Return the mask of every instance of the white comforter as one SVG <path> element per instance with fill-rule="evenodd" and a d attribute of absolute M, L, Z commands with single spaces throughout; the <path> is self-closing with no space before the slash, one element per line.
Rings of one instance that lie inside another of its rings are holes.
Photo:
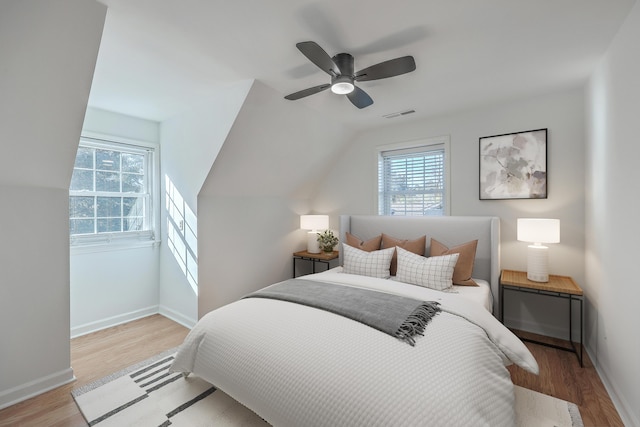
<path fill-rule="evenodd" d="M 377 279 L 331 271 L 304 277 L 310 279 L 375 289 L 421 299 L 439 301 L 443 310 L 426 328 L 424 337 L 417 338 L 415 347 L 360 323 L 317 309 L 282 301 L 259 298 L 244 299 L 207 313 L 192 330 L 179 350 L 172 368 L 176 372 L 191 372 L 210 382 L 275 426 L 515 426 L 513 385 L 505 365 L 513 362 L 534 373 L 538 372 L 537 363 L 524 344 L 482 307 L 458 296 L 383 279 Z"/>

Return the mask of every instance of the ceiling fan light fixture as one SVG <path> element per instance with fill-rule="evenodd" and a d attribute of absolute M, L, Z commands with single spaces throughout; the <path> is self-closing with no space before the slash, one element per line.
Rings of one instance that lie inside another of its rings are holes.
<path fill-rule="evenodd" d="M 337 76 L 333 81 L 331 87 L 331 91 L 336 94 L 342 95 L 351 93 L 355 89 L 354 85 L 352 81 L 349 77 L 345 76 Z"/>
<path fill-rule="evenodd" d="M 384 79 L 411 72 L 416 69 L 415 61 L 412 56 L 405 56 L 385 61 L 354 72 L 354 57 L 348 53 L 339 53 L 331 57 L 316 43 L 312 41 L 298 42 L 296 46 L 301 53 L 321 70 L 331 76 L 331 83 L 319 85 L 295 92 L 285 96 L 286 100 L 297 100 L 326 90 L 330 88 L 333 93 L 341 95 L 347 95 L 348 100 L 356 107 L 360 109 L 365 108 L 373 104 L 373 100 L 362 88 L 354 86 L 354 82 Z"/>

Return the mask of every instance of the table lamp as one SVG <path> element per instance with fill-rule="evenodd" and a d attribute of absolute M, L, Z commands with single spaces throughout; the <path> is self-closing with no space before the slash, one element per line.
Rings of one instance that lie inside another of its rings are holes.
<path fill-rule="evenodd" d="M 556 219 L 528 218 L 517 218 L 517 240 L 527 242 L 534 243 L 528 246 L 527 261 L 527 278 L 532 281 L 539 282 L 548 282 L 549 278 L 548 271 L 548 248 L 541 243 L 560 243 L 560 221 Z"/>
<path fill-rule="evenodd" d="M 300 215 L 300 229 L 310 230 L 307 234 L 307 252 L 312 253 L 321 253 L 317 239 L 319 230 L 320 231 L 326 230 L 329 226 L 329 219 L 328 215 Z"/>

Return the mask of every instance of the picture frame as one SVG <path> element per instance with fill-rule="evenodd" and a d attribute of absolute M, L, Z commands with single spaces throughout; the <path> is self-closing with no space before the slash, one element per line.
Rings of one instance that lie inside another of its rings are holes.
<path fill-rule="evenodd" d="M 479 137 L 479 200 L 528 199 L 547 199 L 547 140 L 548 128 L 483 137 Z"/>

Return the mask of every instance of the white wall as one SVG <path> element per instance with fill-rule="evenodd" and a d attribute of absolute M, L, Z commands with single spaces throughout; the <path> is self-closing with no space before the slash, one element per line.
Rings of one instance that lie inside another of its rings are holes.
<path fill-rule="evenodd" d="M 636 271 L 638 251 L 637 238 L 640 234 L 640 225 L 638 221 L 640 182 L 635 176 L 640 150 L 640 122 L 637 117 L 640 110 L 640 59 L 638 55 L 638 43 L 640 39 L 640 4 L 636 3 L 591 79 L 588 89 L 587 115 L 588 119 L 587 160 L 586 270 L 587 276 L 585 287 L 591 303 L 587 312 L 589 328 L 588 344 L 601 377 L 605 383 L 626 425 L 640 427 L 640 341 L 637 328 L 640 323 L 638 304 L 640 293 Z"/>
<path fill-rule="evenodd" d="M 310 213 L 309 197 L 320 176 L 326 173 L 326 167 L 350 138 L 347 130 L 326 120 L 321 113 L 283 99 L 282 95 L 257 80 L 253 85 L 224 144 L 221 149 L 198 197 L 199 300 L 198 305 L 199 316 L 268 284 L 291 277 L 292 253 L 306 247 L 306 233 L 299 228 L 299 215 Z"/>
<path fill-rule="evenodd" d="M 107 248 L 77 249 L 72 247 L 70 261 L 70 302 L 71 338 L 157 313 L 159 309 L 158 285 L 159 281 L 159 248 L 152 243 L 141 247 L 121 248 L 115 249 Z"/>
<path fill-rule="evenodd" d="M 193 326 L 197 319 L 197 283 L 190 283 L 187 274 L 193 273 L 197 282 L 197 245 L 191 244 L 189 249 L 185 247 L 190 243 L 189 230 L 193 230 L 197 240 L 197 232 L 199 209 L 197 203 L 197 196 L 226 138 L 253 82 L 248 80 L 218 88 L 212 99 L 162 123 L 161 128 L 162 158 L 162 206 L 161 210 L 162 232 L 162 241 L 160 259 L 160 312 L 165 315 L 189 327 Z M 180 231 L 180 221 L 186 216 L 172 210 L 174 218 L 168 215 L 168 193 L 187 212 L 184 227 Z M 180 251 L 174 251 L 166 230 L 173 230 L 171 238 L 175 240 Z M 187 250 L 195 257 L 194 262 L 184 255 Z M 168 192 L 167 182 L 172 189 Z"/>
<path fill-rule="evenodd" d="M 159 300 L 158 290 L 159 276 L 159 248 L 152 244 L 123 248 L 111 243 L 97 245 L 90 248 L 78 247 L 71 247 L 70 268 L 71 337 L 77 336 L 115 325 L 158 312 Z M 83 136 L 98 137 L 117 142 L 132 142 L 159 143 L 159 123 L 90 107 L 86 112 L 82 132 Z"/>
<path fill-rule="evenodd" d="M 89 132 L 128 140 L 159 143 L 160 139 L 160 126 L 158 122 L 130 116 L 93 107 L 89 107 L 86 111 L 83 126 L 83 132 Z"/>
<path fill-rule="evenodd" d="M 0 3 L 0 117 L 0 144 L 3 154 L 0 158 L 0 226 L 3 234 L 0 249 L 0 408 L 73 380 L 73 374 L 70 364 L 68 189 L 107 8 L 99 3 L 82 0 L 60 0 L 52 3 L 35 0 L 15 0 Z"/>
<path fill-rule="evenodd" d="M 549 269 L 552 274 L 572 275 L 578 283 L 584 283 L 584 125 L 583 92 L 581 87 L 548 95 L 486 107 L 422 121 L 401 121 L 396 125 L 364 132 L 351 142 L 321 186 L 313 202 L 314 211 L 331 214 L 333 228 L 337 227 L 337 215 L 342 214 L 377 214 L 377 179 L 376 146 L 450 134 L 451 148 L 451 215 L 494 215 L 501 218 L 502 268 L 526 270 L 526 243 L 516 241 L 516 218 L 521 217 L 548 217 L 561 219 L 561 243 L 550 246 Z M 548 127 L 548 198 L 540 200 L 479 200 L 479 137 L 536 129 Z M 564 307 L 544 301 L 545 305 L 541 306 L 534 302 L 535 298 L 522 299 L 518 294 L 511 294 L 505 309 L 505 320 L 508 325 L 549 335 L 566 337 L 568 331 Z M 549 304 L 553 309 L 545 309 Z"/>

